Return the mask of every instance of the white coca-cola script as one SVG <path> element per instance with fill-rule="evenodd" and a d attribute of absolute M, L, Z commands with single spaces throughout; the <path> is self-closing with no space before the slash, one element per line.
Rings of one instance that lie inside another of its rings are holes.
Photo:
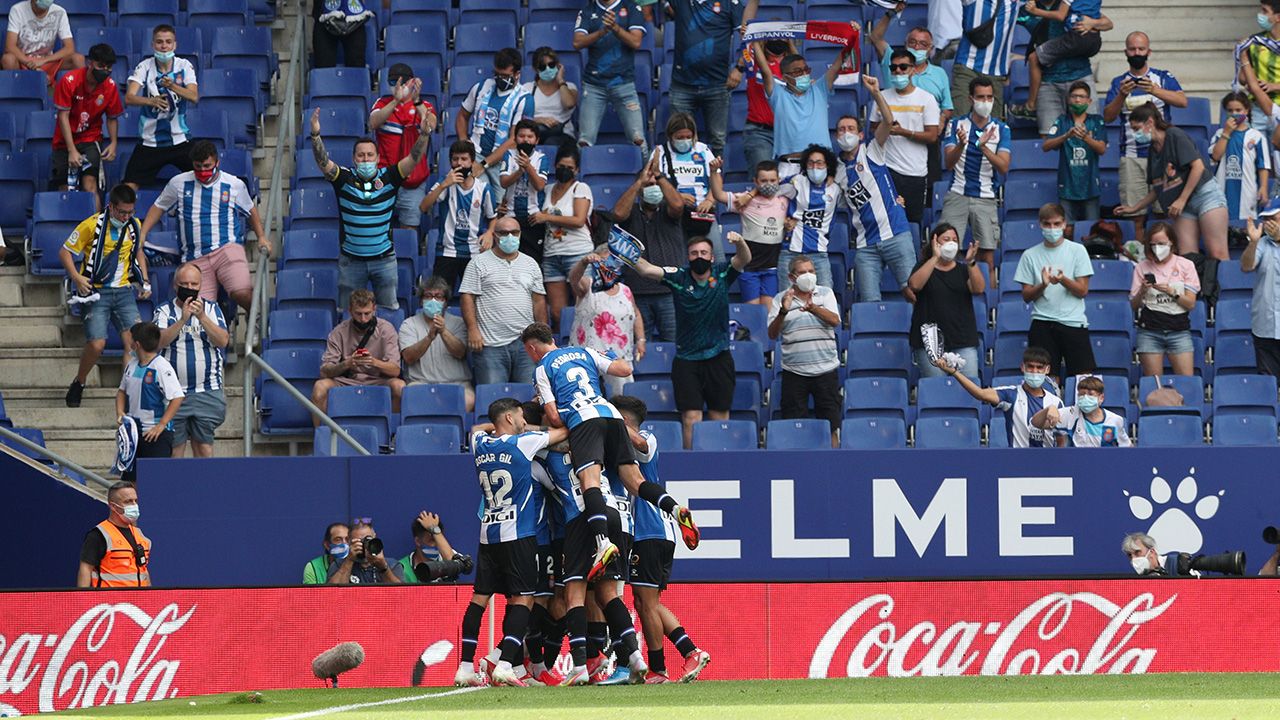
<path fill-rule="evenodd" d="M 1176 601 L 1176 594 L 1157 605 L 1153 593 L 1140 593 L 1123 606 L 1094 593 L 1057 593 L 1046 594 L 1017 613 L 1007 624 L 994 620 L 957 621 L 944 629 L 927 619 L 901 631 L 893 621 L 894 599 L 889 593 L 867 596 L 843 613 L 828 629 L 815 648 L 808 673 L 811 678 L 828 678 L 837 648 L 847 644 L 846 638 L 857 637 L 846 663 L 846 677 L 867 677 L 879 672 L 892 677 L 925 676 L 952 676 L 975 672 L 983 675 L 1145 673 L 1156 656 L 1156 648 L 1127 647 L 1142 625 L 1158 617 Z M 1067 628 L 1078 606 L 1083 614 L 1094 610 L 1108 621 L 1092 638 Z M 1046 659 L 1041 657 L 1046 645 L 1058 647 L 1068 645 Z M 981 636 L 995 636 L 983 654 L 984 642 L 974 643 Z M 915 658 L 919 658 L 912 667 L 906 664 Z"/>
<path fill-rule="evenodd" d="M 70 709 L 173 698 L 179 693 L 173 682 L 182 662 L 159 657 L 169 636 L 180 630 L 195 613 L 196 605 L 181 614 L 177 603 L 168 604 L 153 616 L 130 603 L 103 603 L 86 610 L 63 634 L 23 633 L 7 638 L 0 634 L 0 702 L 8 695 L 19 696 L 35 682 L 38 688 L 39 713 Z M 101 650 L 103 661 L 94 668 L 92 661 Z M 125 657 L 129 641 L 133 643 L 122 668 L 118 658 Z M 42 656 L 43 650 L 51 650 L 47 657 Z"/>

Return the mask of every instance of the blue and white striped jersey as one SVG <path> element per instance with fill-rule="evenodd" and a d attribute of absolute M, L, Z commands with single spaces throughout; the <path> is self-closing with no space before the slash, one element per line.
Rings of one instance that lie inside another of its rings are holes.
<path fill-rule="evenodd" d="M 546 468 L 555 487 L 556 495 L 561 513 L 561 526 L 558 532 L 553 527 L 553 538 L 560 538 L 564 536 L 563 528 L 585 512 L 585 505 L 579 480 L 572 464 L 571 454 L 547 450 L 546 455 Z M 607 492 L 603 494 L 607 506 L 617 507 L 613 495 Z"/>
<path fill-rule="evenodd" d="M 977 28 L 993 18 L 993 41 L 983 49 L 978 47 L 962 34 L 955 59 L 956 64 L 966 66 L 981 75 L 1001 77 L 1009 75 L 1009 61 L 1020 3 L 1019 0 L 960 0 L 964 6 L 962 12 L 962 28 L 967 31 Z"/>
<path fill-rule="evenodd" d="M 968 197 L 994 199 L 1003 183 L 1004 176 L 997 172 L 980 148 L 980 139 L 994 123 L 997 129 L 984 146 L 996 153 L 1011 154 L 1011 132 L 1008 126 L 998 119 L 990 118 L 987 125 L 978 127 L 972 115 L 952 119 L 944 144 L 944 149 L 958 145 L 960 136 L 968 140 L 953 170 L 953 179 L 950 192 Z"/>
<path fill-rule="evenodd" d="M 209 339 L 208 333 L 198 318 L 192 316 L 167 348 L 161 348 L 160 354 L 172 365 L 187 395 L 222 389 L 225 349 L 214 346 Z M 153 322 L 163 330 L 181 321 L 182 311 L 177 305 L 177 299 L 157 308 Z M 202 299 L 205 314 L 221 328 L 228 328 L 218 303 Z"/>
<path fill-rule="evenodd" d="M 676 186 L 679 193 L 692 195 L 699 204 L 710 194 L 710 178 L 713 172 L 709 164 L 715 160 L 714 152 L 705 144 L 696 140 L 688 153 L 675 152 L 669 143 L 656 146 L 650 156 L 651 160 L 657 157 L 659 171 L 667 175 Z"/>
<path fill-rule="evenodd" d="M 1148 102 L 1154 103 L 1162 113 L 1167 122 L 1170 118 L 1170 111 L 1164 100 L 1139 88 L 1135 88 L 1124 101 L 1119 120 L 1123 131 L 1121 139 L 1120 151 L 1121 157 L 1132 158 L 1147 158 L 1149 153 L 1149 144 L 1137 144 L 1133 131 L 1129 124 L 1129 116 L 1133 108 Z M 1155 86 L 1170 91 L 1183 91 L 1180 83 L 1170 72 L 1150 67 L 1145 75 L 1135 75 L 1127 71 L 1113 79 L 1102 106 L 1110 105 L 1119 94 L 1121 85 L 1128 79 L 1146 78 Z"/>
<path fill-rule="evenodd" d="M 544 403 L 554 400 L 558 412 L 566 427 L 571 429 L 588 420 L 599 418 L 612 418 L 621 420 L 621 414 L 602 395 L 600 377 L 605 374 L 613 361 L 593 349 L 580 347 L 567 347 L 554 349 L 544 357 L 535 369 L 535 383 L 540 397 Z"/>
<path fill-rule="evenodd" d="M 632 496 L 632 505 L 634 520 L 634 541 L 651 540 L 666 540 L 674 542 L 676 538 L 676 528 L 674 519 L 649 502 Z M 641 473 L 646 481 L 662 485 L 657 466 L 659 450 L 656 437 L 646 430 L 640 430 L 639 434 L 646 439 L 648 446 L 647 453 L 635 452 Z"/>
<path fill-rule="evenodd" d="M 154 427 L 163 416 L 169 403 L 176 398 L 184 397 L 184 393 L 173 368 L 162 355 L 157 355 L 144 365 L 140 365 L 136 358 L 130 361 L 123 374 L 119 389 L 127 395 L 127 414 L 137 420 L 140 432 L 144 432 Z"/>
<path fill-rule="evenodd" d="M 142 98 L 161 96 L 167 99 L 168 107 L 163 110 L 149 105 L 140 107 L 139 120 L 139 130 L 142 145 L 150 147 L 171 147 L 187 141 L 189 131 L 186 118 L 189 103 L 174 92 L 159 86 L 158 82 L 165 77 L 172 80 L 175 85 L 184 86 L 198 85 L 195 70 L 189 61 L 181 57 L 173 58 L 168 72 L 159 72 L 154 57 L 149 57 L 137 65 L 128 79 L 129 83 L 139 83 L 138 96 Z"/>
<path fill-rule="evenodd" d="M 1226 150 L 1216 169 L 1216 177 L 1226 196 L 1230 220 L 1242 220 L 1257 217 L 1258 207 L 1259 171 L 1272 171 L 1269 142 L 1258 129 L 1248 128 L 1234 133 L 1228 139 Z M 1210 141 L 1210 148 L 1217 144 L 1224 132 L 1220 128 Z"/>
<path fill-rule="evenodd" d="M 481 432 L 473 433 L 472 444 L 480 487 L 483 494 L 483 510 L 480 529 L 480 544 L 494 544 L 537 536 L 539 522 L 532 467 L 533 461 L 539 451 L 546 447 L 549 435 L 545 432 L 531 431 L 516 435 L 496 436 Z"/>
<path fill-rule="evenodd" d="M 530 184 L 529 177 L 521 172 L 516 160 L 517 149 L 506 152 L 501 175 L 506 176 L 520 172 L 518 179 L 506 191 L 505 197 L 510 214 L 522 223 L 526 222 L 532 214 L 537 213 L 544 203 L 546 192 L 546 184 L 543 191 L 535 191 Z M 543 152 L 535 149 L 530 156 L 530 163 L 545 184 L 550 173 L 550 160 Z"/>
<path fill-rule="evenodd" d="M 843 200 L 850 209 L 850 223 L 857 249 L 887 241 L 899 234 L 911 231 L 903 208 L 897 201 L 898 195 L 889 169 L 885 163 L 885 149 L 875 140 L 860 145 L 852 162 L 842 163 L 837 179 L 841 189 Z"/>
<path fill-rule="evenodd" d="M 181 173 L 171 178 L 153 205 L 163 211 L 176 214 L 178 221 L 178 237 L 183 263 L 212 253 L 224 246 L 243 242 L 244 219 L 255 207 L 244 182 L 235 176 L 219 171 L 207 186 L 196 180 L 193 172 Z"/>
<path fill-rule="evenodd" d="M 838 206 L 842 192 L 840 184 L 834 181 L 815 187 L 804 173 L 794 176 L 782 186 L 784 195 L 790 199 L 789 215 L 797 221 L 786 244 L 786 249 L 794 253 L 827 252 L 831 222 Z"/>
<path fill-rule="evenodd" d="M 614 506 L 619 512 L 622 532 L 628 535 L 634 535 L 634 522 L 631 499 L 624 485 L 619 477 L 610 477 L 608 471 L 601 471 L 601 484 L 603 493 L 606 497 L 612 496 Z"/>
<path fill-rule="evenodd" d="M 487 227 L 488 221 L 496 216 L 488 182 L 482 175 L 474 180 L 472 187 L 468 190 L 459 185 L 452 186 L 446 190 L 444 196 L 437 204 L 440 226 L 439 257 L 472 257 L 481 253 L 479 237 Z"/>
<path fill-rule="evenodd" d="M 1023 385 L 993 387 L 1000 401 L 994 408 L 1005 415 L 1007 439 L 1010 448 L 1032 448 L 1053 447 L 1053 437 L 1046 437 L 1045 431 L 1031 425 L 1030 420 L 1038 412 L 1045 407 L 1062 407 L 1061 399 L 1046 387 L 1044 396 L 1038 397 L 1027 393 Z"/>
<path fill-rule="evenodd" d="M 549 545 L 554 536 L 553 531 L 557 524 L 556 515 L 562 512 L 559 508 L 559 499 L 556 494 L 555 486 L 547 467 L 547 455 L 549 451 L 544 448 L 535 458 L 531 466 L 531 470 L 534 480 L 534 494 L 538 518 L 536 537 L 539 546 Z"/>

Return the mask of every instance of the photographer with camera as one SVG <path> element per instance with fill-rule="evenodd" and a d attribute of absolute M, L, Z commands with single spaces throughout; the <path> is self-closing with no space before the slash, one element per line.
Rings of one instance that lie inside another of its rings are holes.
<path fill-rule="evenodd" d="M 1155 539 L 1145 533 L 1139 532 L 1134 532 L 1127 534 L 1122 542 L 1122 551 L 1129 559 L 1131 565 L 1136 573 L 1142 576 L 1169 576 L 1169 572 L 1164 567 L 1165 557 L 1158 554 Z"/>
<path fill-rule="evenodd" d="M 1268 559 L 1259 571 L 1259 576 L 1275 576 L 1280 575 L 1278 568 L 1280 565 L 1280 530 L 1273 526 L 1268 526 L 1263 531 L 1262 536 L 1265 543 L 1276 545 L 1276 548 Z"/>
<path fill-rule="evenodd" d="M 411 533 L 414 539 L 415 549 L 411 554 L 401 559 L 397 565 L 397 572 L 405 584 L 419 584 L 435 582 L 442 580 L 456 580 L 459 575 L 469 573 L 473 563 L 470 557 L 454 551 L 444 534 L 443 525 L 438 515 L 423 510 L 411 523 Z"/>
<path fill-rule="evenodd" d="M 330 567 L 326 584 L 342 585 L 347 584 L 398 584 L 403 582 L 400 564 L 390 565 L 383 554 L 383 544 L 372 525 L 366 522 L 357 522 L 352 525 L 349 535 L 350 552 L 340 563 L 336 563 Z"/>
<path fill-rule="evenodd" d="M 1163 556 L 1158 554 L 1155 539 L 1145 533 L 1135 532 L 1127 535 L 1122 542 L 1122 550 L 1129 559 L 1133 568 L 1139 575 L 1169 577 L 1200 577 L 1207 572 L 1228 575 L 1241 576 L 1245 574 L 1246 557 L 1244 551 L 1233 551 L 1210 555 L 1173 552 Z M 1269 535 L 1264 530 L 1264 540 Z"/>

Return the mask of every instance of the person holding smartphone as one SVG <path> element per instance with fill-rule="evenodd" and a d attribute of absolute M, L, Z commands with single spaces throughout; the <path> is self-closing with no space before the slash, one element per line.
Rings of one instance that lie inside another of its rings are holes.
<path fill-rule="evenodd" d="M 1136 349 L 1144 377 L 1163 373 L 1164 359 L 1167 354 L 1173 374 L 1191 376 L 1194 371 L 1193 347 L 1188 313 L 1194 308 L 1200 285 L 1194 264 L 1189 260 L 1177 254 L 1176 231 L 1170 223 L 1158 222 L 1149 227 L 1146 234 L 1144 258 L 1134 267 L 1129 303 L 1138 312 Z"/>

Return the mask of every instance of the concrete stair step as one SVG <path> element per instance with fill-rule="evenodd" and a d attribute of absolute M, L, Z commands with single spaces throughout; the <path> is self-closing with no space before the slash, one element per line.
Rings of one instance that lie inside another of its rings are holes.
<path fill-rule="evenodd" d="M 0 327 L 7 328 L 17 326 L 36 326 L 61 325 L 65 313 L 63 309 L 57 306 L 0 307 Z"/>
<path fill-rule="evenodd" d="M 4 392 L 6 411 L 15 424 L 26 427 L 35 427 L 46 431 L 109 428 L 115 425 L 115 390 L 111 388 L 86 388 L 80 408 L 66 408 L 64 402 L 64 393 L 60 391 L 23 389 Z M 241 437 L 243 428 L 243 395 L 238 388 L 227 388 L 224 392 L 228 404 L 226 419 L 216 436 Z"/>
<path fill-rule="evenodd" d="M 45 433 L 46 445 L 49 449 L 87 468 L 92 469 L 101 474 L 114 463 L 116 450 L 113 430 L 57 430 Z M 215 437 L 215 457 L 241 457 L 243 448 L 242 441 L 238 438 L 229 438 Z M 287 448 L 276 454 L 287 454 Z"/>
<path fill-rule="evenodd" d="M 36 387 L 43 388 L 66 388 L 78 370 L 80 350 L 76 348 L 0 348 L 0 391 L 12 388 Z M 118 359 L 108 358 L 90 371 L 86 383 L 88 387 L 110 386 L 119 385 L 122 369 Z"/>
<path fill-rule="evenodd" d="M 20 325 L 6 326 L 0 325 L 0 348 L 33 348 L 38 347 L 53 348 L 62 346 L 62 329 L 60 325 Z"/>

